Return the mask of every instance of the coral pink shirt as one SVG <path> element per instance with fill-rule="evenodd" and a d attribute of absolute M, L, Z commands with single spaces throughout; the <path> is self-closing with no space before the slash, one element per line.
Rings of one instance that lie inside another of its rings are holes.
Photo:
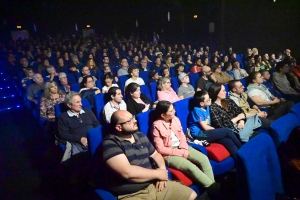
<path fill-rule="evenodd" d="M 170 102 L 173 103 L 177 101 L 181 100 L 172 88 L 171 87 L 169 91 L 157 91 L 157 93 L 158 101 L 165 100 Z"/>

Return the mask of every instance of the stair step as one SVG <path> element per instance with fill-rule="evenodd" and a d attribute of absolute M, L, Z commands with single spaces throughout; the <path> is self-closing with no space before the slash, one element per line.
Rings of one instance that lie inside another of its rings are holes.
<path fill-rule="evenodd" d="M 0 110 L 1 110 L 14 107 L 21 106 L 24 104 L 24 99 L 21 97 L 16 97 L 12 98 L 4 98 L 0 99 Z"/>

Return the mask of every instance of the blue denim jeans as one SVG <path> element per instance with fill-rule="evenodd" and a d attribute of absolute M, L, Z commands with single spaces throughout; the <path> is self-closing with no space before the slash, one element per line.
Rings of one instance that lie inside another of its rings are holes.
<path fill-rule="evenodd" d="M 203 133 L 207 135 L 207 136 L 206 140 L 209 142 L 213 142 L 222 144 L 229 152 L 232 157 L 233 157 L 235 161 L 237 157 L 236 154 L 238 150 L 242 145 L 238 138 L 237 137 L 232 131 L 231 129 L 227 128 L 219 128 L 210 130 L 204 131 L 202 131 Z M 195 137 L 195 139 L 205 139 L 203 138 L 199 138 Z"/>

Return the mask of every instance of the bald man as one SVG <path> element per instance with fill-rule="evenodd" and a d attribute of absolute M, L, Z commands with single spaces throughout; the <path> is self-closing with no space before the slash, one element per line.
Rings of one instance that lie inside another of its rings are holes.
<path fill-rule="evenodd" d="M 103 141 L 99 149 L 96 154 L 100 158 L 97 167 L 99 166 L 98 175 L 100 183 L 106 189 L 116 195 L 118 199 L 179 199 L 194 199 L 198 196 L 193 190 L 179 183 L 168 180 L 168 174 L 163 157 L 156 151 L 151 143 L 145 135 L 138 131 L 137 121 L 132 114 L 124 110 L 119 110 L 114 113 L 111 118 L 111 125 L 113 129 L 113 133 L 108 135 Z M 154 161 L 156 162 L 150 162 L 150 159 Z"/>
<path fill-rule="evenodd" d="M 208 66 L 203 66 L 202 70 L 203 74 L 197 81 L 196 85 L 197 89 L 197 91 L 207 91 L 210 86 L 212 83 L 216 83 L 217 82 L 216 79 L 212 73 L 211 68 Z"/>

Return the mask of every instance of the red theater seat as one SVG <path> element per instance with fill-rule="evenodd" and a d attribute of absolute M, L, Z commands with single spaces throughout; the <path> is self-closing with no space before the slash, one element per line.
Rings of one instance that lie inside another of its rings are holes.
<path fill-rule="evenodd" d="M 220 162 L 224 160 L 230 156 L 230 154 L 226 148 L 222 145 L 217 143 L 211 143 L 210 146 L 206 147 L 208 158 L 217 162 Z"/>
<path fill-rule="evenodd" d="M 184 185 L 188 186 L 192 185 L 193 181 L 182 172 L 178 170 L 173 168 L 169 168 L 169 169 L 172 174 L 173 179 L 181 181 Z"/>

